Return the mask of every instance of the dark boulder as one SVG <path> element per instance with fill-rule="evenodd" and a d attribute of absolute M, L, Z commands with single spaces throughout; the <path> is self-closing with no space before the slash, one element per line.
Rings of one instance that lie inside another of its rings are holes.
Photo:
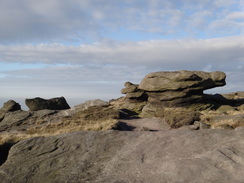
<path fill-rule="evenodd" d="M 25 102 L 28 107 L 30 111 L 34 111 L 46 109 L 55 110 L 60 110 L 69 109 L 70 107 L 66 101 L 64 97 L 59 97 L 46 100 L 46 99 L 41 98 L 37 97 L 37 98 L 30 99 L 26 99 Z"/>

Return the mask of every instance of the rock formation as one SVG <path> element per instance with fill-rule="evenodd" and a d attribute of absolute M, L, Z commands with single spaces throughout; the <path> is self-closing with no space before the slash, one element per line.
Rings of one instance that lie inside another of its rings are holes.
<path fill-rule="evenodd" d="M 145 91 L 148 95 L 148 101 L 151 103 L 161 103 L 165 106 L 189 105 L 190 103 L 197 102 L 201 101 L 203 97 L 203 91 L 207 89 L 225 85 L 225 81 L 226 75 L 222 72 L 213 72 L 209 73 L 200 71 L 188 71 L 182 70 L 184 71 L 166 72 L 161 72 L 151 73 L 146 76 L 142 81 L 139 86 L 140 89 Z"/>
<path fill-rule="evenodd" d="M 244 135 L 244 127 L 236 130 L 209 130 L 195 131 L 184 129 L 171 130 L 162 132 L 122 132 L 116 131 L 94 132 L 80 132 L 64 134 L 58 136 L 46 137 L 38 137 L 19 142 L 10 149 L 7 160 L 0 168 L 0 179 L 2 183 L 28 182 L 43 183 L 62 183 L 66 182 L 73 183 L 81 182 L 98 183 L 132 182 L 136 183 L 143 182 L 149 182 L 156 183 L 169 182 L 173 183 L 180 182 L 217 183 L 215 182 L 228 183 L 232 182 L 239 183 L 244 182 L 243 171 L 244 173 L 244 147 L 243 143 Z"/>
<path fill-rule="evenodd" d="M 6 113 L 3 119 L 0 124 L 0 131 L 3 131 L 8 129 L 12 129 L 14 126 L 17 127 L 21 126 L 24 121 L 28 119 L 31 115 L 32 114 L 28 111 L 25 111 L 19 110 L 17 111 Z"/>
<path fill-rule="evenodd" d="M 182 70 L 184 71 L 162 72 L 156 72 L 146 75 L 140 84 L 134 84 L 130 82 L 125 82 L 125 88 L 121 90 L 121 94 L 126 94 L 126 96 L 118 99 L 110 101 L 110 103 L 113 107 L 121 109 L 129 114 L 146 118 L 159 117 L 164 119 L 171 127 L 176 128 L 186 125 L 191 125 L 198 121 L 204 120 L 208 125 L 212 124 L 211 121 L 216 121 L 215 118 L 219 115 L 221 119 L 225 119 L 224 113 L 230 116 L 225 118 L 230 121 L 230 117 L 234 121 L 231 126 L 234 128 L 243 124 L 242 119 L 243 120 L 241 111 L 243 111 L 244 101 L 243 92 L 237 92 L 226 95 L 215 94 L 217 95 L 203 94 L 204 90 L 216 87 L 224 86 L 226 77 L 225 73 L 218 71 L 214 72 L 190 71 Z M 207 117 L 203 117 L 203 111 L 210 111 L 219 111 L 215 115 Z M 231 115 L 229 111 L 238 112 L 234 115 Z M 218 125 L 213 128 L 221 128 Z"/>
<path fill-rule="evenodd" d="M 125 89 L 122 89 L 122 94 L 126 94 L 126 98 L 128 102 L 134 103 L 136 102 L 147 101 L 148 104 L 156 106 L 167 107 L 188 106 L 193 103 L 202 102 L 204 98 L 203 92 L 204 90 L 225 85 L 225 81 L 226 75 L 222 72 L 214 72 L 190 71 L 182 70 L 184 71 L 164 72 L 157 72 L 148 74 L 141 82 L 138 86 L 129 82 L 125 82 Z"/>
<path fill-rule="evenodd" d="M 26 99 L 25 102 L 28 107 L 30 110 L 31 111 L 35 111 L 44 109 L 57 110 L 69 109 L 70 107 L 66 101 L 64 97 L 60 97 L 54 98 L 48 100 L 37 97 L 37 98 L 30 99 Z"/>
<path fill-rule="evenodd" d="M 125 82 L 125 88 L 121 90 L 121 94 L 127 94 L 123 101 L 121 98 L 121 107 L 128 108 L 126 109 L 132 110 L 147 116 L 150 111 L 156 112 L 154 108 L 173 107 L 190 107 L 193 103 L 195 108 L 197 103 L 208 103 L 206 97 L 203 93 L 204 90 L 225 85 L 225 80 L 226 76 L 225 73 L 216 71 L 217 72 L 190 71 L 181 70 L 183 71 L 163 72 L 157 72 L 148 74 L 141 82 L 139 85 L 133 84 L 129 82 Z M 208 108 L 212 104 L 207 104 Z"/>
<path fill-rule="evenodd" d="M 74 109 L 78 111 L 79 110 L 84 110 L 88 109 L 88 108 L 93 106 L 102 107 L 108 107 L 109 105 L 109 103 L 105 101 L 98 99 L 94 99 L 96 100 L 90 100 L 78 105 L 77 105 L 73 108 L 76 108 Z"/>
<path fill-rule="evenodd" d="M 4 118 L 5 114 L 9 112 L 13 112 L 16 111 L 21 110 L 21 106 L 19 104 L 12 100 L 8 100 L 10 101 L 5 102 L 3 106 L 0 110 L 0 121 Z"/>
<path fill-rule="evenodd" d="M 225 80 L 226 76 L 225 73 L 217 71 L 215 72 L 192 71 L 183 70 L 181 71 L 164 71 L 151 73 L 145 76 L 145 77 L 142 81 L 139 86 L 140 89 L 147 91 L 153 92 L 174 91 L 182 91 L 186 93 L 186 92 L 197 91 L 201 91 L 219 86 L 224 86 L 225 84 Z"/>

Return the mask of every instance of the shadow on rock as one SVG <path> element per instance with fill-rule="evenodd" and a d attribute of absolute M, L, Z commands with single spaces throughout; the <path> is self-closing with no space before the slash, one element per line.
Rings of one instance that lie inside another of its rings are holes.
<path fill-rule="evenodd" d="M 205 102 L 208 103 L 212 104 L 213 105 L 215 110 L 216 110 L 221 107 L 221 106 L 226 105 L 233 107 L 239 107 L 243 105 L 244 103 L 244 98 L 235 98 L 237 99 L 230 98 L 226 98 L 228 97 L 224 95 L 226 94 L 221 95 L 221 94 L 210 95 L 206 94 L 205 97 Z"/>
<path fill-rule="evenodd" d="M 131 126 L 124 122 L 119 121 L 116 126 L 117 127 L 112 128 L 113 130 L 124 131 L 132 131 L 136 128 L 132 126 Z"/>
<path fill-rule="evenodd" d="M 0 146 L 0 166 L 6 161 L 8 157 L 9 151 L 11 148 L 15 143 L 6 143 Z"/>

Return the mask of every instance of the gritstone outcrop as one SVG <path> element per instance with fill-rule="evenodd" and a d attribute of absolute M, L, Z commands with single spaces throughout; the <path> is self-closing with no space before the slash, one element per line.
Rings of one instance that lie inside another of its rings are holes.
<path fill-rule="evenodd" d="M 184 71 L 162 72 L 156 72 L 146 75 L 139 85 L 136 85 L 128 82 L 124 83 L 126 88 L 122 90 L 122 93 L 125 94 L 129 102 L 137 102 L 146 101 L 151 104 L 158 105 L 173 107 L 178 106 L 186 106 L 194 103 L 203 101 L 204 99 L 203 90 L 210 89 L 216 87 L 224 86 L 226 84 L 225 81 L 226 75 L 222 72 L 212 72 L 194 71 L 190 71 L 182 70 Z"/>
<path fill-rule="evenodd" d="M 44 109 L 57 110 L 69 109 L 70 107 L 66 101 L 64 97 L 60 97 L 49 99 L 45 99 L 38 97 L 31 99 L 26 99 L 25 102 L 28 107 L 31 111 L 35 111 Z"/>
<path fill-rule="evenodd" d="M 183 129 L 172 130 L 161 132 L 122 132 L 116 131 L 94 132 L 80 132 L 64 134 L 58 136 L 46 137 L 39 137 L 19 142 L 10 149 L 9 155 L 7 160 L 0 168 L 0 179 L 2 183 L 30 182 L 41 183 L 76 183 L 80 182 L 99 183 L 132 182 L 137 183 L 145 182 L 160 183 L 164 182 L 179 183 L 191 182 L 206 183 L 217 183 L 215 182 L 228 183 L 232 182 L 239 183 L 244 182 L 243 171 L 244 173 L 244 147 L 243 143 L 244 133 L 244 128 L 236 130 L 210 130 L 194 131 Z"/>

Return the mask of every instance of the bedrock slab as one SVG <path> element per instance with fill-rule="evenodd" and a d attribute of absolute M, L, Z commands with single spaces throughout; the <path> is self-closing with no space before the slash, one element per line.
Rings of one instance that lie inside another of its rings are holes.
<path fill-rule="evenodd" d="M 206 183 L 204 182 L 214 183 L 218 182 L 225 183 L 233 182 L 238 183 L 244 182 L 243 171 L 244 173 L 244 128 L 238 128 L 235 130 L 202 130 L 198 131 L 185 129 L 170 130 L 158 132 L 136 131 L 132 132 L 118 131 L 91 132 L 78 132 L 49 137 L 39 137 L 19 142 L 13 146 L 10 150 L 8 158 L 0 168 L 0 178 L 2 183 L 20 182 L 51 183 L 101 182 L 111 183 L 120 182 L 147 182 L 162 183 L 166 182 L 177 183 L 191 182 Z"/>

